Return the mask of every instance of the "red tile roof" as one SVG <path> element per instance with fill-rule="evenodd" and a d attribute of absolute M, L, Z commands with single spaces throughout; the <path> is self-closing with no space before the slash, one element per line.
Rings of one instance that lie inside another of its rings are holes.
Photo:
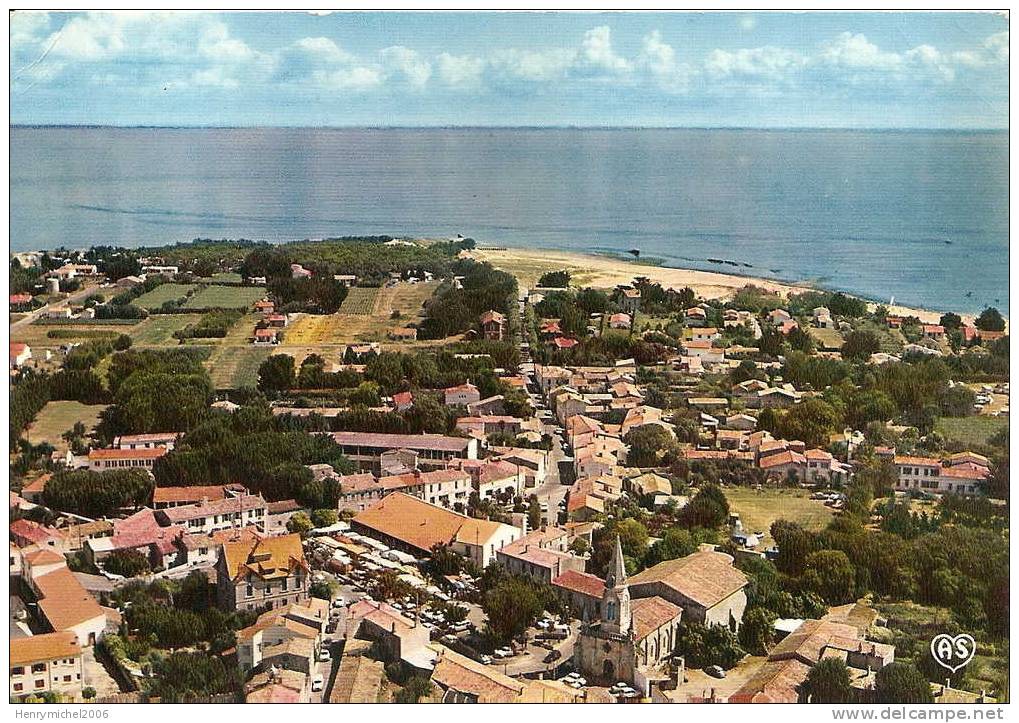
<path fill-rule="evenodd" d="M 572 570 L 568 570 L 552 580 L 552 585 L 558 587 L 582 594 L 600 599 L 604 593 L 605 585 L 604 580 L 592 574 L 580 572 Z"/>

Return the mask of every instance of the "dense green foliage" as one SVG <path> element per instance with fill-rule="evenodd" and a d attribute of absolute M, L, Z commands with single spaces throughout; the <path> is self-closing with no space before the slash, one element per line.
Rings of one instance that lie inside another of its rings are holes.
<path fill-rule="evenodd" d="M 85 470 L 67 470 L 56 473 L 46 485 L 43 494 L 43 501 L 49 508 L 93 518 L 108 516 L 125 507 L 139 507 L 148 503 L 151 499 L 153 484 L 147 472 L 141 469 L 125 469 L 96 472 Z"/>

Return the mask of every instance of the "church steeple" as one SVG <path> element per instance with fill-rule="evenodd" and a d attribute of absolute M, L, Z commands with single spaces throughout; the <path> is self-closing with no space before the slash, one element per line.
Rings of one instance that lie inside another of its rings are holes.
<path fill-rule="evenodd" d="M 607 632 L 626 634 L 630 632 L 632 624 L 630 605 L 630 597 L 626 582 L 626 575 L 625 564 L 620 541 L 617 535 L 614 553 L 609 565 L 609 571 L 607 576 L 602 600 L 601 621 L 600 627 Z"/>

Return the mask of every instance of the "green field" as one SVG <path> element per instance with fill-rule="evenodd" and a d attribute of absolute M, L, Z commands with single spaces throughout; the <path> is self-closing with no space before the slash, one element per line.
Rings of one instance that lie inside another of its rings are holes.
<path fill-rule="evenodd" d="M 190 309 L 222 308 L 227 309 L 246 309 L 251 307 L 254 303 L 265 296 L 265 287 L 255 287 L 212 285 L 201 289 L 186 302 L 183 308 Z"/>
<path fill-rule="evenodd" d="M 270 355 L 272 350 L 268 348 L 227 346 L 221 346 L 216 349 L 205 364 L 216 389 L 235 389 L 243 387 L 252 387 L 257 386 L 259 365 Z"/>
<path fill-rule="evenodd" d="M 348 294 L 339 308 L 338 313 L 343 314 L 365 316 L 373 314 L 376 308 L 377 300 L 379 293 L 379 288 L 373 287 L 355 287 L 350 289 Z"/>
<path fill-rule="evenodd" d="M 100 414 L 107 405 L 86 405 L 73 401 L 52 401 L 47 403 L 35 420 L 29 427 L 26 438 L 35 445 L 45 442 L 51 444 L 57 451 L 65 452 L 68 444 L 60 437 L 63 433 L 70 430 L 76 422 L 81 421 L 89 432 L 95 428 Z"/>
<path fill-rule="evenodd" d="M 938 418 L 935 430 L 947 439 L 954 439 L 962 442 L 967 445 L 986 444 L 988 439 L 1001 430 L 1008 428 L 1008 417 L 1004 416 L 995 417 L 986 415 L 974 415 L 974 416 L 958 418 L 944 417 Z"/>
<path fill-rule="evenodd" d="M 854 330 L 861 331 L 869 331 L 875 334 L 878 338 L 881 352 L 891 354 L 900 354 L 905 343 L 905 339 L 902 334 L 898 329 L 889 329 L 885 324 L 867 320 L 859 319 L 852 322 Z"/>
<path fill-rule="evenodd" d="M 160 314 L 151 316 L 131 330 L 131 336 L 134 343 L 140 345 L 155 345 L 176 344 L 177 340 L 173 338 L 173 333 L 198 319 L 198 315 L 192 314 Z"/>
<path fill-rule="evenodd" d="M 168 283 L 164 283 L 137 298 L 131 303 L 146 309 L 159 309 L 166 301 L 175 301 L 183 297 L 191 290 L 198 287 L 195 285 Z"/>
<path fill-rule="evenodd" d="M 769 532 L 771 524 L 778 519 L 783 519 L 798 523 L 808 530 L 818 531 L 822 529 L 832 520 L 833 512 L 818 501 L 809 499 L 809 492 L 798 489 L 784 489 L 767 488 L 759 491 L 748 487 L 725 487 L 724 492 L 733 513 L 739 513 L 745 529 L 754 532 L 765 532 L 764 547 L 774 544 Z"/>
<path fill-rule="evenodd" d="M 215 274 L 210 277 L 202 277 L 197 280 L 202 283 L 239 284 L 243 282 L 243 278 L 241 274 L 232 272 L 221 272 Z"/>

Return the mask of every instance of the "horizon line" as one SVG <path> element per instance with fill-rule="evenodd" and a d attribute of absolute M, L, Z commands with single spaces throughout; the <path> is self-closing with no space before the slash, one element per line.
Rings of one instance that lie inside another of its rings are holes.
<path fill-rule="evenodd" d="M 557 124 L 541 125 L 467 125 L 449 124 L 421 125 L 356 124 L 344 125 L 201 125 L 179 124 L 167 125 L 145 124 L 63 123 L 10 123 L 9 128 L 50 129 L 74 128 L 133 130 L 681 130 L 780 131 L 843 131 L 866 132 L 969 132 L 992 133 L 1009 132 L 1009 127 L 965 127 L 879 126 L 765 126 L 743 125 L 588 125 Z"/>

